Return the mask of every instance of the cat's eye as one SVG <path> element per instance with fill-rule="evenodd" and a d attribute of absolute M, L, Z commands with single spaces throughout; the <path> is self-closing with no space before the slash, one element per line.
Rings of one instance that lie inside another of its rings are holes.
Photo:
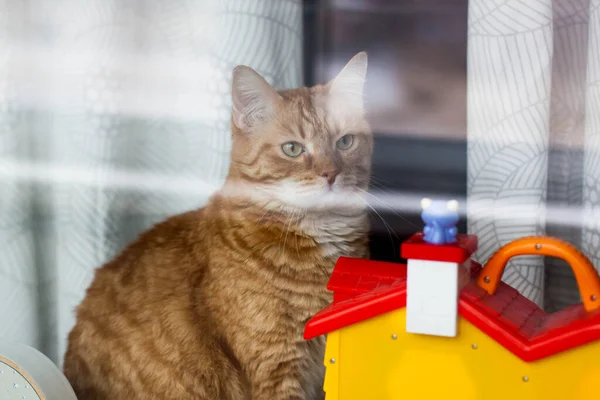
<path fill-rule="evenodd" d="M 341 150 L 345 150 L 348 149 L 353 145 L 354 141 L 354 135 L 348 134 L 340 138 L 336 143 L 336 147 Z"/>
<path fill-rule="evenodd" d="M 297 142 L 292 142 L 294 141 L 290 142 L 286 142 L 281 146 L 282 150 L 287 156 L 292 157 L 297 157 L 304 152 L 304 147 L 300 144 Z"/>

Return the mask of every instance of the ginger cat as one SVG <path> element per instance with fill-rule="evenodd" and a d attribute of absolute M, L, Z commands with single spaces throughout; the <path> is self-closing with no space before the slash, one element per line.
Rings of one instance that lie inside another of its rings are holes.
<path fill-rule="evenodd" d="M 370 177 L 373 137 L 365 117 L 362 96 L 368 59 L 365 52 L 357 54 L 330 83 L 313 87 L 277 91 L 252 69 L 241 65 L 233 71 L 232 96 L 232 160 L 226 182 L 205 207 L 170 218 L 144 233 L 111 261 L 98 269 L 82 303 L 78 307 L 76 324 L 69 336 L 63 370 L 80 400 L 222 399 L 285 400 L 322 399 L 324 338 L 303 341 L 304 323 L 332 300 L 326 285 L 338 256 L 368 257 L 368 221 L 364 196 Z"/>

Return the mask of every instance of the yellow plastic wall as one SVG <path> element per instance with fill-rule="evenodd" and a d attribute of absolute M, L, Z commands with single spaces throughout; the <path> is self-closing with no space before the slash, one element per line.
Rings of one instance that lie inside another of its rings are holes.
<path fill-rule="evenodd" d="M 448 399 L 523 400 L 545 399 L 600 400 L 600 341 L 532 363 L 525 363 L 465 320 L 461 318 L 458 325 L 459 335 L 455 338 L 446 338 L 405 333 L 405 309 L 401 309 L 334 332 L 328 335 L 325 363 L 327 370 L 325 382 L 326 400 Z"/>

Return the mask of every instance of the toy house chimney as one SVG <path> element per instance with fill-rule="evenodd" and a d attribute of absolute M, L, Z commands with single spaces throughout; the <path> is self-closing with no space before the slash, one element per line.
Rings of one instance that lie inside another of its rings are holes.
<path fill-rule="evenodd" d="M 458 234 L 456 226 L 459 219 L 457 201 L 433 201 L 426 198 L 421 201 L 422 212 L 421 216 L 425 224 L 423 231 L 417 233 L 401 245 L 401 256 L 407 259 L 407 292 L 406 315 L 406 330 L 410 333 L 452 337 L 457 335 L 458 300 L 460 291 L 469 281 L 470 258 L 477 248 L 477 238 L 473 235 Z"/>

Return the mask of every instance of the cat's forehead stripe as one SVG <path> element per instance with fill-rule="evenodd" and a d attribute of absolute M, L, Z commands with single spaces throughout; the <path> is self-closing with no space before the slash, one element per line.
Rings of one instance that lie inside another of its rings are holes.
<path fill-rule="evenodd" d="M 306 100 L 303 110 L 303 118 L 302 123 L 309 129 L 312 139 L 317 138 L 327 138 L 329 131 L 328 124 L 327 124 L 325 111 L 315 99 L 314 97 L 310 96 Z"/>
<path fill-rule="evenodd" d="M 305 143 L 309 141 L 330 142 L 335 134 L 339 131 L 339 121 L 329 116 L 324 107 L 324 93 L 319 90 L 311 90 L 309 87 L 296 90 L 291 90 L 280 92 L 287 103 L 285 109 L 290 117 L 282 119 L 283 124 L 282 128 Z"/>
<path fill-rule="evenodd" d="M 306 139 L 306 132 L 304 128 L 304 124 L 302 122 L 297 124 L 296 123 L 296 128 L 299 134 L 302 139 Z"/>

